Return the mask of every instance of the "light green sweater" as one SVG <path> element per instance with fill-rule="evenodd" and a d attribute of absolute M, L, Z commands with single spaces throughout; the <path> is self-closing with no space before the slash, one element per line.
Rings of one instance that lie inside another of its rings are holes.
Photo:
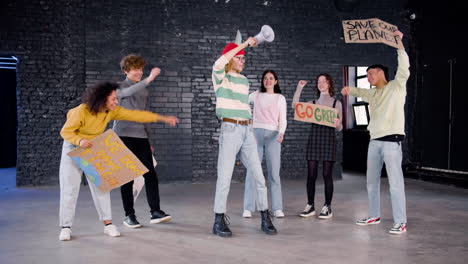
<path fill-rule="evenodd" d="M 350 94 L 357 97 L 361 97 L 369 103 L 370 119 L 368 129 L 370 132 L 371 139 L 375 139 L 389 135 L 396 134 L 405 135 L 404 125 L 405 125 L 404 107 L 406 96 L 406 83 L 410 75 L 409 66 L 409 59 L 407 54 L 403 49 L 398 49 L 398 67 L 395 79 L 387 83 L 387 85 L 379 89 L 364 89 L 352 87 L 350 90 Z"/>

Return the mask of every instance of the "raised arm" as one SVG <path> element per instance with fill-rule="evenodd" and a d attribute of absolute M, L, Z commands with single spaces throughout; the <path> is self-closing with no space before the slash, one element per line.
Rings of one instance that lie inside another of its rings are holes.
<path fill-rule="evenodd" d="M 409 66 L 410 68 L 409 58 L 406 52 L 403 47 L 403 49 L 399 49 L 397 50 L 397 54 L 398 66 L 394 81 L 398 82 L 399 85 L 395 87 L 406 89 L 406 83 L 410 76 Z M 394 33 L 402 40 L 403 36 L 403 32 L 397 31 Z"/>
<path fill-rule="evenodd" d="M 293 97 L 292 105 L 291 105 L 293 109 L 294 109 L 296 105 L 299 101 L 302 91 L 304 87 L 308 82 L 305 80 L 300 80 L 297 85 L 295 93 Z"/>
<path fill-rule="evenodd" d="M 255 46 L 257 43 L 256 39 L 253 37 L 249 37 L 245 42 L 239 45 L 235 48 L 229 51 L 223 55 L 229 62 L 235 55 L 236 54 L 243 49 L 244 49 L 249 46 Z"/>
<path fill-rule="evenodd" d="M 159 75 L 161 71 L 160 68 L 154 67 L 151 71 L 149 76 L 143 80 L 131 86 L 125 88 L 121 88 L 117 89 L 117 94 L 118 98 L 123 98 L 131 96 L 143 89 L 148 85 Z"/>

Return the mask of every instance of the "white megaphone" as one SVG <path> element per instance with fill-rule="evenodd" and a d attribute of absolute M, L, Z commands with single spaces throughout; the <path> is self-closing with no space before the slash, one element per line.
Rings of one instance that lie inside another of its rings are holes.
<path fill-rule="evenodd" d="M 256 41 L 257 39 L 257 44 L 259 44 L 265 42 L 271 42 L 274 40 L 275 36 L 273 29 L 269 26 L 267 25 L 263 25 L 260 32 L 255 36 Z"/>

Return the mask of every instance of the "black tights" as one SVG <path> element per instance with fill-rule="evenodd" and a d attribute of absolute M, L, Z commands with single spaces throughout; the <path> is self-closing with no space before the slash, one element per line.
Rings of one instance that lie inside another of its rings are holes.
<path fill-rule="evenodd" d="M 333 181 L 332 176 L 334 161 L 323 161 L 323 174 L 325 194 L 325 204 L 329 206 L 331 205 L 332 198 L 333 194 Z M 317 178 L 318 170 L 318 166 L 319 162 L 314 160 L 309 160 L 308 163 L 307 191 L 308 201 L 308 205 L 314 205 L 315 187 L 315 183 Z"/>

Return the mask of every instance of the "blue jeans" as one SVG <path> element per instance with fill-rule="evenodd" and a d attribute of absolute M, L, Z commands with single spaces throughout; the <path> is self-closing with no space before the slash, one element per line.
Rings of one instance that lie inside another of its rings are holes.
<path fill-rule="evenodd" d="M 407 223 L 406 210 L 406 202 L 404 186 L 404 179 L 401 166 L 402 160 L 402 156 L 401 143 L 395 142 L 380 141 L 376 140 L 371 140 L 369 144 L 367 163 L 367 186 L 369 205 L 369 217 L 380 217 L 380 187 L 381 171 L 384 161 L 386 168 L 390 189 L 392 208 L 394 223 Z"/>
<path fill-rule="evenodd" d="M 280 132 L 271 130 L 259 128 L 255 128 L 254 131 L 257 142 L 257 146 L 259 161 L 263 160 L 263 154 L 265 149 L 265 155 L 268 174 L 269 188 L 271 193 L 272 207 L 272 211 L 283 210 L 283 206 L 281 184 L 280 178 L 281 156 L 281 144 L 277 140 Z M 244 210 L 255 211 L 255 204 L 257 197 L 255 186 L 255 179 L 251 171 L 247 170 L 247 174 L 245 182 L 244 205 Z"/>
<path fill-rule="evenodd" d="M 230 185 L 237 154 L 240 152 L 240 159 L 249 172 L 251 170 L 255 183 L 255 187 L 258 195 L 257 204 L 257 208 L 262 211 L 268 209 L 267 195 L 267 191 L 260 161 L 258 157 L 257 144 L 251 125 L 240 125 L 227 122 L 223 122 L 221 126 L 221 132 L 219 138 L 219 150 L 217 170 L 218 175 L 216 189 L 214 208 L 214 213 L 226 213 L 226 208 L 227 198 L 229 193 Z"/>

